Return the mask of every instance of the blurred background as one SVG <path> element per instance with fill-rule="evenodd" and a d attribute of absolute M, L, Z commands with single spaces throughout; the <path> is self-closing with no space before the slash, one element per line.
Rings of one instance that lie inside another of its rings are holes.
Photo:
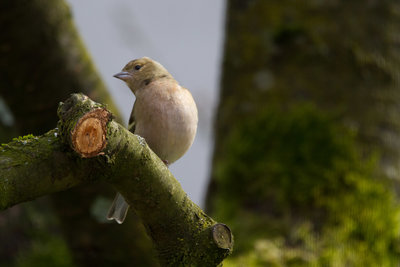
<path fill-rule="evenodd" d="M 400 4 L 393 0 L 345 1 L 239 0 L 190 2 L 180 1 L 70 1 L 17 0 L 0 2 L 0 142 L 7 142 L 16 136 L 30 133 L 41 134 L 56 126 L 56 106 L 73 92 L 82 92 L 98 102 L 106 103 L 121 122 L 126 123 L 135 98 L 122 82 L 112 77 L 131 59 L 148 56 L 162 63 L 181 84 L 191 90 L 200 110 L 199 131 L 193 146 L 171 169 L 189 196 L 216 220 L 228 224 L 235 237 L 234 253 L 224 261 L 224 266 L 399 266 L 400 252 L 399 228 L 400 108 L 399 72 L 400 66 Z M 157 255 L 139 219 L 132 211 L 122 226 L 106 222 L 104 216 L 115 192 L 106 185 L 96 184 L 77 188 L 13 207 L 0 213 L 0 266 L 158 266 Z"/>

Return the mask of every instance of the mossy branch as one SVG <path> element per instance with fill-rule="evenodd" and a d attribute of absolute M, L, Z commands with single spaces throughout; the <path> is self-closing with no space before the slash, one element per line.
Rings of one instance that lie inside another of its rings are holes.
<path fill-rule="evenodd" d="M 112 116 L 105 107 L 94 102 L 82 94 L 74 94 L 64 103 L 60 104 L 58 111 L 59 121 L 58 127 L 39 137 L 28 136 L 17 139 L 8 144 L 3 144 L 0 149 L 0 209 L 2 210 L 19 203 L 86 183 L 100 180 L 112 184 L 123 196 L 141 218 L 159 253 L 160 262 L 167 266 L 216 266 L 231 252 L 233 244 L 232 236 L 228 227 L 213 220 L 191 201 L 165 165 L 149 148 L 144 139 L 131 133 L 124 127 L 112 120 Z"/>

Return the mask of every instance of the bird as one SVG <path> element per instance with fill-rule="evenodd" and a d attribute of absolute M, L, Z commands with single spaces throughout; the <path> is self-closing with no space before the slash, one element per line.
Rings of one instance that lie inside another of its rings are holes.
<path fill-rule="evenodd" d="M 196 134 L 198 121 L 198 113 L 196 104 L 189 90 L 181 86 L 166 69 L 158 62 L 148 57 L 141 58 L 132 60 L 126 64 L 122 71 L 114 75 L 114 77 L 124 81 L 136 97 L 129 120 L 128 127 L 129 131 L 144 138 L 151 150 L 168 166 L 183 156 L 193 143 Z M 129 208 L 129 205 L 121 194 L 118 192 L 107 214 L 107 220 L 114 220 L 119 224 L 123 223 Z"/>

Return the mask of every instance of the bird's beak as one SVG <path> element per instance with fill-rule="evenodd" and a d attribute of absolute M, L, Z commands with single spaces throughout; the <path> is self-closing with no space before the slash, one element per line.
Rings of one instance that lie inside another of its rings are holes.
<path fill-rule="evenodd" d="M 120 79 L 124 81 L 126 81 L 132 77 L 132 76 L 129 72 L 123 71 L 118 73 L 112 76 L 119 79 Z"/>

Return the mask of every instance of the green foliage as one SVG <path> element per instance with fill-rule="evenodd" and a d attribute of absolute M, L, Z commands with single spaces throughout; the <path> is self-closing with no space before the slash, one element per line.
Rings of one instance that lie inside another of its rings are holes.
<path fill-rule="evenodd" d="M 360 155 L 355 134 L 337 124 L 335 118 L 310 105 L 299 105 L 287 110 L 275 107 L 261 108 L 251 119 L 238 124 L 226 139 L 224 155 L 215 164 L 214 175 L 220 191 L 215 199 L 216 217 L 231 226 L 235 237 L 235 258 L 227 261 L 226 265 L 243 263 L 243 266 L 306 266 L 312 264 L 316 266 L 389 266 L 394 263 L 399 254 L 398 228 L 399 224 L 399 210 L 392 191 L 387 189 L 389 184 L 376 169 L 376 157 L 364 158 Z"/>

